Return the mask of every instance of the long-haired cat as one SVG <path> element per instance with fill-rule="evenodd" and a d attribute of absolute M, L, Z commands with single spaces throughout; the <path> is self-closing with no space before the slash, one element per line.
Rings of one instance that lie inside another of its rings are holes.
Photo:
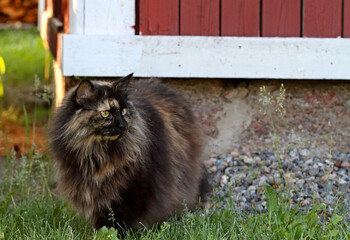
<path fill-rule="evenodd" d="M 205 171 L 201 160 L 203 143 L 199 124 L 183 97 L 167 87 L 155 81 L 130 81 L 132 74 L 115 82 L 104 82 L 84 80 L 79 85 L 68 92 L 62 104 L 55 113 L 51 123 L 50 138 L 50 144 L 57 172 L 57 191 L 71 202 L 92 224 L 96 228 L 107 226 L 137 228 L 143 225 L 148 226 L 168 218 L 173 214 L 181 214 L 184 208 L 193 209 L 208 189 Z"/>

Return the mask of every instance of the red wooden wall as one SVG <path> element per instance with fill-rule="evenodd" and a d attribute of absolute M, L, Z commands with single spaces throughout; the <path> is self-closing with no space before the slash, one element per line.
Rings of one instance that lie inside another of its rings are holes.
<path fill-rule="evenodd" d="M 291 37 L 350 37 L 350 0 L 137 0 L 137 34 L 144 35 L 181 35 L 214 36 Z"/>

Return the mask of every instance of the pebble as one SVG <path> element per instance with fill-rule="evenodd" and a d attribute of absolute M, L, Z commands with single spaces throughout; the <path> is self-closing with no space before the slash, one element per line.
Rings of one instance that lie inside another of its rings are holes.
<path fill-rule="evenodd" d="M 246 178 L 246 173 L 241 172 L 241 173 L 234 174 L 234 175 L 230 177 L 230 183 L 233 184 L 239 183 L 241 181 Z"/>
<path fill-rule="evenodd" d="M 212 166 L 209 170 L 210 173 L 214 173 L 217 172 L 217 167 L 216 166 Z"/>
<path fill-rule="evenodd" d="M 227 178 L 229 178 L 225 175 L 224 175 L 222 176 L 221 177 L 220 186 L 222 187 L 226 185 L 227 183 Z"/>
<path fill-rule="evenodd" d="M 301 150 L 300 151 L 300 155 L 306 157 L 310 155 L 310 151 L 307 149 L 303 149 Z"/>
<path fill-rule="evenodd" d="M 299 180 L 298 179 L 296 183 L 300 185 L 301 185 L 305 183 L 305 180 L 304 179 L 300 179 Z"/>
<path fill-rule="evenodd" d="M 263 185 L 267 184 L 267 182 L 268 178 L 265 176 L 261 176 L 259 181 L 258 186 L 265 186 Z"/>
<path fill-rule="evenodd" d="M 342 193 L 342 197 L 339 201 L 347 206 L 350 206 L 350 168 L 339 168 L 334 166 L 334 160 L 332 160 L 329 168 L 329 157 L 326 152 L 318 150 L 311 153 L 310 149 L 304 148 L 302 149 L 293 149 L 287 154 L 281 154 L 282 158 L 281 160 L 284 180 L 280 175 L 279 165 L 275 153 L 266 150 L 259 153 L 256 152 L 252 153 L 245 149 L 235 150 L 227 154 L 222 154 L 216 157 L 212 157 L 205 162 L 209 172 L 211 184 L 219 188 L 216 194 L 222 197 L 232 196 L 239 211 L 266 211 L 266 197 L 264 194 L 264 185 L 268 185 L 272 186 L 276 184 L 282 187 L 285 178 L 287 185 L 291 191 L 292 206 L 296 207 L 299 201 L 301 204 L 301 211 L 309 207 L 311 203 L 318 204 L 324 203 L 333 204 L 338 201 L 337 194 Z M 331 158 L 344 162 L 350 162 L 350 153 L 333 153 Z M 222 201 L 223 204 L 228 201 Z"/>
<path fill-rule="evenodd" d="M 312 176 L 316 176 L 319 172 L 318 168 L 313 167 L 309 169 L 309 174 Z"/>
<path fill-rule="evenodd" d="M 303 205 L 303 207 L 310 204 L 312 201 L 310 198 L 306 198 L 308 199 L 303 200 L 301 204 L 302 207 Z"/>
<path fill-rule="evenodd" d="M 255 160 L 250 157 L 247 156 L 243 156 L 243 159 L 242 159 L 245 164 L 250 165 L 254 164 L 255 162 Z"/>
<path fill-rule="evenodd" d="M 250 192 L 252 191 L 256 191 L 256 187 L 254 186 L 249 186 L 247 190 Z"/>
<path fill-rule="evenodd" d="M 230 154 L 232 158 L 238 158 L 240 155 L 238 151 L 232 151 Z"/>

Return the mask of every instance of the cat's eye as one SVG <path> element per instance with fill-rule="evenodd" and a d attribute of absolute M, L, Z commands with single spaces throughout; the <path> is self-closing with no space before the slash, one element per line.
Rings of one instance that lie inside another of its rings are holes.
<path fill-rule="evenodd" d="M 107 118 L 110 114 L 110 112 L 108 111 L 101 111 L 100 113 L 103 118 Z"/>
<path fill-rule="evenodd" d="M 127 112 L 125 108 L 122 110 L 122 115 L 125 116 Z"/>

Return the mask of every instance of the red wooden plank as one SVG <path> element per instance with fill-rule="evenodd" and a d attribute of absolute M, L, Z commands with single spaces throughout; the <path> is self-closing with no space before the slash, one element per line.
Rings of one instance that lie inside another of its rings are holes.
<path fill-rule="evenodd" d="M 343 37 L 348 38 L 350 38 L 350 0 L 344 0 L 344 3 L 343 8 L 344 6 L 343 13 Z"/>
<path fill-rule="evenodd" d="M 260 0 L 222 0 L 221 5 L 221 36 L 254 36 L 256 37 L 260 35 Z"/>
<path fill-rule="evenodd" d="M 67 0 L 63 0 L 62 3 L 63 19 L 64 29 L 64 33 L 69 33 L 69 1 Z"/>
<path fill-rule="evenodd" d="M 185 0 L 181 1 L 180 12 L 180 35 L 191 35 L 218 36 L 220 33 L 220 0 Z"/>
<path fill-rule="evenodd" d="M 282 37 L 301 37 L 301 0 L 262 0 L 262 36 L 267 37 L 273 37 L 277 36 Z"/>
<path fill-rule="evenodd" d="M 341 36 L 342 32 L 342 0 L 304 0 L 304 37 L 336 37 Z"/>
<path fill-rule="evenodd" d="M 139 35 L 179 35 L 179 0 L 140 0 L 139 5 Z"/>

